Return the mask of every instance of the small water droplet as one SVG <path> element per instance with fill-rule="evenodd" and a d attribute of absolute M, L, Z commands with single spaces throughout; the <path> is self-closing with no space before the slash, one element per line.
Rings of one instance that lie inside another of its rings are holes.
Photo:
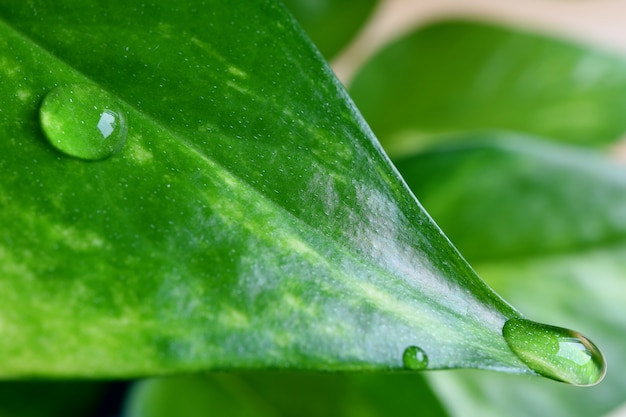
<path fill-rule="evenodd" d="M 606 362 L 600 350 L 588 339 L 579 333 L 571 330 L 542 324 L 523 319 L 515 318 L 507 321 L 503 328 L 503 335 L 509 346 L 518 357 L 532 369 L 539 374 L 555 380 L 579 386 L 588 386 L 598 384 L 603 378 L 606 371 Z"/>
<path fill-rule="evenodd" d="M 118 100 L 93 84 L 70 84 L 55 88 L 45 96 L 40 108 L 39 115 L 42 129 L 52 146 L 65 154 L 85 160 L 101 160 L 113 155 L 121 150 L 126 140 L 127 132 L 127 122 Z"/>
<path fill-rule="evenodd" d="M 428 364 L 428 358 L 425 352 L 420 348 L 416 346 L 409 346 L 404 350 L 403 357 L 403 363 L 405 368 L 411 370 L 423 370 L 427 368 Z"/>

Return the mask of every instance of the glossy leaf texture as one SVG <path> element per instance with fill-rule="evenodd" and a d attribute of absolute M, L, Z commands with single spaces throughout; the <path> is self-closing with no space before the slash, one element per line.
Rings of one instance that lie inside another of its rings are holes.
<path fill-rule="evenodd" d="M 584 391 L 554 384 L 467 372 L 429 375 L 429 379 L 452 415 L 465 417 L 546 415 L 562 417 L 603 416 L 624 403 L 626 358 L 623 335 L 626 329 L 623 307 L 626 300 L 626 229 L 626 167 L 610 160 L 607 156 L 590 150 L 546 143 L 530 137 L 505 133 L 491 133 L 459 135 L 456 143 L 401 161 L 397 165 L 420 200 L 446 232 L 455 238 L 460 248 L 487 282 L 533 317 L 566 326 L 575 324 L 602 346 L 610 369 L 601 385 Z M 475 224 L 483 225 L 478 231 Z"/>
<path fill-rule="evenodd" d="M 407 347 L 418 347 L 427 355 L 428 369 L 474 367 L 534 374 L 508 347 L 500 332 L 506 320 L 520 315 L 489 289 L 477 276 L 422 209 L 395 170 L 330 69 L 281 5 L 270 1 L 170 3 L 127 1 L 38 4 L 12 2 L 0 5 L 0 69 L 3 82 L 0 86 L 0 225 L 0 373 L 1 377 L 47 376 L 129 377 L 189 371 L 274 368 L 324 370 L 403 369 L 403 354 Z M 68 129 L 54 127 L 67 124 L 77 132 L 92 123 L 106 139 L 123 119 L 128 131 L 122 149 L 112 146 L 103 154 L 85 146 L 69 157 L 53 144 L 66 141 Z M 55 94 L 52 106 L 39 107 L 47 94 Z M 57 103 L 75 107 L 74 112 L 56 111 Z"/>
<path fill-rule="evenodd" d="M 329 60 L 343 49 L 355 35 L 369 17 L 377 2 L 377 0 L 282 0 L 320 51 Z"/>
<path fill-rule="evenodd" d="M 425 147 L 445 138 L 437 134 L 480 129 L 501 129 L 526 132 L 556 140 L 597 146 L 616 140 L 626 131 L 626 122 L 623 116 L 626 106 L 626 59 L 618 55 L 532 33 L 489 24 L 460 21 L 445 21 L 420 28 L 387 46 L 362 67 L 350 85 L 350 94 L 387 151 L 394 154 Z"/>
<path fill-rule="evenodd" d="M 275 373 L 271 374 L 215 375 L 144 380 L 136 384 L 129 397 L 126 407 L 125 417 L 162 417 L 174 415 L 181 417 L 192 417 L 200 415 L 217 415 L 263 417 L 285 416 L 314 417 L 388 416 L 389 415 L 402 416 L 443 417 L 446 413 L 428 385 L 420 375 L 408 374 L 383 375 L 379 374 L 355 374 L 307 375 Z"/>

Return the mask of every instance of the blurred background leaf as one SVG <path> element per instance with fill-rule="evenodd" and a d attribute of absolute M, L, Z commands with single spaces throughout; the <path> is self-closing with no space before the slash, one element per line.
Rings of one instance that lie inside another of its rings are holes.
<path fill-rule="evenodd" d="M 126 408 L 126 417 L 187 417 L 210 416 L 291 417 L 374 417 L 399 416 L 442 417 L 447 415 L 436 397 L 421 375 L 409 374 L 291 374 L 278 373 L 274 374 L 246 374 L 242 375 L 226 374 L 147 380 L 138 383 L 131 392 Z"/>
<path fill-rule="evenodd" d="M 396 156 L 404 151 L 418 149 L 443 138 L 432 134 L 480 129 L 500 129 L 521 131 L 546 137 L 552 140 L 598 145 L 616 140 L 626 129 L 626 58 L 548 37 L 489 24 L 460 21 L 445 21 L 419 28 L 384 48 L 362 67 L 351 83 L 349 90 L 358 107 L 388 152 Z"/>
<path fill-rule="evenodd" d="M 610 161 L 605 155 L 589 150 L 551 144 L 529 136 L 507 132 L 476 132 L 449 136 L 445 139 L 452 143 L 403 159 L 396 159 L 395 164 L 418 198 L 463 255 L 474 266 L 480 261 L 542 256 L 588 249 L 626 239 L 626 176 L 623 166 Z"/>
<path fill-rule="evenodd" d="M 348 44 L 365 22 L 376 5 L 377 0 L 282 0 L 308 35 L 326 59 L 330 59 Z"/>

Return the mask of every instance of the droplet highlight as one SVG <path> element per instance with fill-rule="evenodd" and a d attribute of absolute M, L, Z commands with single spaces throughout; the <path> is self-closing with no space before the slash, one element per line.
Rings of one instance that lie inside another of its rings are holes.
<path fill-rule="evenodd" d="M 105 159 L 119 152 L 124 146 L 127 135 L 127 121 L 119 101 L 113 96 L 94 85 L 88 84 L 69 84 L 52 89 L 44 98 L 40 107 L 39 116 L 42 129 L 45 135 L 52 146 L 64 154 L 85 160 L 95 161 Z"/>
<path fill-rule="evenodd" d="M 428 358 L 425 352 L 420 348 L 416 346 L 410 346 L 404 350 L 403 357 L 403 363 L 405 368 L 411 370 L 425 370 L 428 366 Z"/>
<path fill-rule="evenodd" d="M 602 353 L 591 341 L 579 333 L 568 329 L 542 324 L 523 319 L 517 318 L 508 320 L 503 327 L 503 335 L 510 348 L 523 362 L 540 375 L 559 381 L 578 386 L 590 386 L 599 383 L 603 378 L 606 372 L 606 362 Z"/>

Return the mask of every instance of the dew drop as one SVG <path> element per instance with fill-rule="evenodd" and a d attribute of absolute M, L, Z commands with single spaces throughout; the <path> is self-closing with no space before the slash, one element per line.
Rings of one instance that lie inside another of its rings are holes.
<path fill-rule="evenodd" d="M 40 121 L 43 132 L 53 147 L 65 154 L 85 160 L 102 160 L 115 154 L 123 148 L 127 134 L 127 122 L 118 100 L 93 84 L 70 84 L 55 88 L 44 97 L 39 112 Z"/>
<path fill-rule="evenodd" d="M 409 346 L 404 350 L 403 357 L 403 363 L 405 368 L 411 370 L 423 370 L 427 368 L 428 364 L 428 358 L 425 352 L 420 348 L 416 346 Z"/>
<path fill-rule="evenodd" d="M 606 371 L 606 362 L 600 350 L 588 339 L 579 333 L 571 330 L 542 324 L 523 319 L 515 318 L 507 321 L 503 328 L 503 335 L 509 346 L 517 356 L 533 370 L 539 374 L 552 379 L 578 386 L 588 386 L 598 384 L 603 378 Z"/>

